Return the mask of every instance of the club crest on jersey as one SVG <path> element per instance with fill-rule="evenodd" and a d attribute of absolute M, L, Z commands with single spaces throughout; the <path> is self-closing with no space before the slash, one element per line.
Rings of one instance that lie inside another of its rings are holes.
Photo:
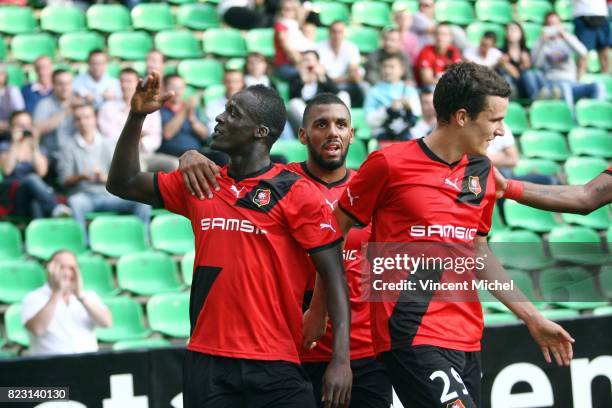
<path fill-rule="evenodd" d="M 459 400 L 457 400 L 453 402 L 448 404 L 447 407 L 448 408 L 465 408 L 465 406 L 462 402 L 462 401 L 458 399 Z"/>
<path fill-rule="evenodd" d="M 252 200 L 257 206 L 261 207 L 266 205 L 270 203 L 271 195 L 271 193 L 269 189 L 258 189 L 255 194 Z"/>
<path fill-rule="evenodd" d="M 482 189 L 480 185 L 479 178 L 478 176 L 470 176 L 469 179 L 468 185 L 469 191 L 471 191 L 474 195 L 478 196 L 482 191 Z"/>

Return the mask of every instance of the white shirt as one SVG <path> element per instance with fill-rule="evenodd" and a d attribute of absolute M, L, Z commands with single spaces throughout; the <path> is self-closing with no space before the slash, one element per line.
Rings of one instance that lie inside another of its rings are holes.
<path fill-rule="evenodd" d="M 332 80 L 347 75 L 348 71 L 350 65 L 360 65 L 360 53 L 358 47 L 354 44 L 348 41 L 343 41 L 343 42 L 337 55 L 333 50 L 329 41 L 320 42 L 317 46 L 317 52 L 320 58 L 320 62 L 326 69 L 327 74 Z"/>
<path fill-rule="evenodd" d="M 573 17 L 588 16 L 608 16 L 608 10 L 606 0 L 573 0 Z"/>
<path fill-rule="evenodd" d="M 502 53 L 499 49 L 495 48 L 489 49 L 485 57 L 482 56 L 479 51 L 479 47 L 467 47 L 463 53 L 464 59 L 468 60 L 481 65 L 484 65 L 491 68 L 495 67 L 499 63 Z"/>
<path fill-rule="evenodd" d="M 77 300 L 75 296 L 71 295 L 67 304 L 63 298 L 58 301 L 53 316 L 45 333 L 41 336 L 36 336 L 28 331 L 30 342 L 29 355 L 37 355 L 68 354 L 90 352 L 94 352 L 98 350 L 97 340 L 94 329 L 95 323 L 88 313 L 85 307 Z M 43 286 L 27 294 L 22 303 L 21 320 L 24 325 L 40 311 L 48 302 L 51 297 L 52 291 L 47 283 Z M 82 294 L 88 301 L 97 303 L 101 307 L 106 308 L 96 293 L 91 291 L 86 291 Z"/>
<path fill-rule="evenodd" d="M 489 144 L 487 150 L 487 154 L 493 154 L 502 152 L 506 149 L 515 145 L 516 144 L 515 139 L 511 130 L 509 126 L 505 125 L 505 132 L 503 136 L 499 136 L 494 138 Z"/>
<path fill-rule="evenodd" d="M 74 78 L 73 85 L 74 92 L 82 97 L 86 97 L 89 95 L 93 95 L 95 108 L 98 109 L 104 101 L 103 94 L 104 92 L 109 91 L 113 94 L 115 98 L 120 98 L 122 93 L 118 79 L 113 78 L 107 74 L 104 74 L 98 81 L 94 80 L 88 72 L 86 72 Z"/>

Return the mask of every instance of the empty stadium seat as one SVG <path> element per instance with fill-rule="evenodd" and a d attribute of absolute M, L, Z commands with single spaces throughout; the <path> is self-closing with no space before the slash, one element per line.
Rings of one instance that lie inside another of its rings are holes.
<path fill-rule="evenodd" d="M 578 310 L 570 309 L 550 309 L 546 310 L 541 310 L 541 314 L 546 318 L 554 321 L 566 319 L 571 319 L 576 318 L 580 316 L 580 312 Z"/>
<path fill-rule="evenodd" d="M 365 144 L 365 142 L 359 139 L 356 139 L 349 149 L 346 159 L 346 165 L 348 168 L 357 170 L 361 165 L 367 156 L 367 150 Z"/>
<path fill-rule="evenodd" d="M 319 14 L 321 23 L 326 26 L 328 26 L 336 21 L 341 21 L 345 23 L 349 23 L 349 19 L 350 13 L 347 5 L 339 2 L 329 1 L 314 1 L 313 6 L 314 10 Z"/>
<path fill-rule="evenodd" d="M 518 163 L 513 170 L 513 173 L 517 176 L 522 176 L 530 174 L 534 174 L 554 175 L 560 172 L 561 166 L 557 163 L 551 160 L 532 158 L 534 159 L 526 158 L 521 158 Z"/>
<path fill-rule="evenodd" d="M 77 7 L 63 5 L 65 6 L 48 6 L 41 10 L 40 19 L 41 28 L 46 31 L 49 31 L 60 34 L 71 32 L 83 31 L 86 28 L 85 15 L 82 10 Z"/>
<path fill-rule="evenodd" d="M 215 7 L 209 4 L 195 3 L 190 4 L 184 4 L 179 7 L 177 13 L 177 21 L 179 25 L 194 30 L 202 31 L 211 28 L 215 28 L 220 26 L 219 16 Z"/>
<path fill-rule="evenodd" d="M 132 23 L 135 29 L 141 29 L 153 32 L 168 30 L 174 28 L 174 22 L 170 6 L 166 3 L 138 3 L 131 11 L 131 15 Z"/>
<path fill-rule="evenodd" d="M 285 156 L 289 162 L 301 162 L 307 160 L 307 151 L 306 147 L 296 140 L 278 140 L 272 147 L 270 154 L 277 154 Z"/>
<path fill-rule="evenodd" d="M 202 53 L 197 39 L 192 32 L 184 30 L 170 30 L 157 33 L 155 37 L 155 47 L 158 50 L 168 58 L 175 59 L 198 58 Z"/>
<path fill-rule="evenodd" d="M 248 52 L 257 52 L 267 57 L 273 57 L 275 52 L 274 49 L 274 30 L 271 28 L 259 28 L 247 31 L 245 39 Z"/>
<path fill-rule="evenodd" d="M 228 28 L 214 28 L 206 31 L 204 35 L 203 42 L 204 51 L 207 53 L 223 57 L 245 57 L 247 53 L 246 43 L 239 30 Z"/>
<path fill-rule="evenodd" d="M 382 28 L 391 24 L 390 15 L 391 11 L 389 5 L 383 2 L 363 0 L 359 0 L 354 2 L 351 8 L 351 18 L 353 23 L 365 25 Z"/>
<path fill-rule="evenodd" d="M 117 4 L 94 4 L 89 7 L 86 12 L 87 24 L 90 29 L 108 33 L 123 31 L 130 29 L 131 21 L 129 10 L 125 6 Z"/>
<path fill-rule="evenodd" d="M 27 253 L 38 258 L 46 260 L 56 251 L 60 249 L 68 249 L 77 254 L 82 253 L 86 251 L 85 242 L 80 225 L 73 218 L 54 218 L 46 219 L 42 218 L 31 221 L 28 225 L 25 231 L 25 242 Z"/>
<path fill-rule="evenodd" d="M 119 290 L 115 285 L 113 279 L 111 266 L 108 262 L 99 256 L 87 255 L 80 255 L 77 260 L 83 281 L 83 289 L 95 291 L 102 299 L 104 299 L 115 296 L 119 294 Z"/>
<path fill-rule="evenodd" d="M 573 18 L 573 9 L 572 0 L 556 0 L 554 6 L 555 11 L 563 21 L 571 21 Z"/>
<path fill-rule="evenodd" d="M 347 40 L 357 45 L 361 54 L 367 54 L 376 51 L 379 47 L 379 31 L 371 27 L 362 27 L 357 26 L 353 27 L 349 27 L 347 30 Z"/>
<path fill-rule="evenodd" d="M 465 0 L 439 0 L 435 2 L 435 19 L 440 22 L 445 22 L 453 24 L 466 26 L 474 21 L 474 10 L 471 3 Z"/>
<path fill-rule="evenodd" d="M 205 106 L 212 102 L 225 96 L 226 91 L 224 85 L 220 84 L 214 84 L 208 86 L 204 91 L 202 96 L 203 96 L 204 107 Z"/>
<path fill-rule="evenodd" d="M 590 73 L 582 76 L 580 80 L 583 83 L 588 83 L 599 82 L 603 84 L 606 90 L 607 98 L 608 100 L 612 100 L 612 76 L 608 74 L 600 74 Z"/>
<path fill-rule="evenodd" d="M 514 314 L 510 313 L 484 313 L 484 326 L 494 326 L 520 323 L 520 320 Z"/>
<path fill-rule="evenodd" d="M 14 36 L 11 45 L 12 55 L 15 60 L 27 63 L 32 63 L 39 57 L 44 55 L 54 59 L 57 46 L 54 37 L 46 33 L 27 33 Z"/>
<path fill-rule="evenodd" d="M 525 110 L 519 103 L 515 102 L 509 102 L 507 113 L 504 119 L 505 122 L 510 128 L 513 133 L 519 135 L 526 131 L 529 127 L 527 119 L 527 115 Z"/>
<path fill-rule="evenodd" d="M 29 7 L 7 6 L 2 6 L 0 9 L 0 32 L 12 35 L 34 32 L 37 27 L 36 21 L 33 12 Z"/>
<path fill-rule="evenodd" d="M 5 64 L 6 69 L 8 78 L 8 84 L 15 86 L 20 87 L 26 84 L 27 79 L 25 73 L 20 65 L 16 64 Z"/>
<path fill-rule="evenodd" d="M 566 140 L 561 134 L 553 131 L 547 131 L 527 130 L 520 138 L 520 144 L 523 155 L 528 158 L 532 158 L 534 157 L 558 161 L 562 161 L 568 158 L 570 155 Z"/>
<path fill-rule="evenodd" d="M 555 261 L 545 255 L 543 242 L 540 237 L 535 233 L 531 231 L 521 230 L 507 231 L 497 232 L 493 234 L 489 241 L 489 246 L 502 265 L 506 267 L 527 270 L 535 270 L 552 265 Z"/>
<path fill-rule="evenodd" d="M 504 203 L 504 211 L 506 219 L 508 225 L 515 228 L 522 228 L 537 232 L 548 232 L 559 224 L 554 219 L 553 213 L 529 207 L 507 199 Z"/>
<path fill-rule="evenodd" d="M 577 185 L 584 184 L 591 180 L 602 172 L 607 169 L 608 165 L 607 161 L 603 159 L 591 157 L 571 157 L 564 163 L 564 169 L 567 175 L 568 184 Z"/>
<path fill-rule="evenodd" d="M 590 126 L 609 130 L 612 129 L 612 102 L 589 99 L 580 99 L 576 105 L 576 113 L 578 124 L 584 127 Z"/>
<path fill-rule="evenodd" d="M 96 335 L 99 341 L 106 342 L 111 342 L 127 340 L 142 339 L 148 337 L 151 333 L 150 329 L 146 328 L 144 324 L 144 318 L 141 306 L 133 299 L 129 297 L 122 296 L 104 300 L 112 315 L 112 326 L 108 328 L 96 328 Z"/>
<path fill-rule="evenodd" d="M 207 88 L 211 86 L 221 84 L 223 77 L 223 67 L 221 63 L 214 59 L 207 58 L 205 59 L 184 60 L 179 63 L 177 72 L 184 80 L 186 84 L 199 88 Z"/>
<path fill-rule="evenodd" d="M 548 238 L 550 252 L 551 256 L 557 260 L 579 264 L 590 265 L 601 265 L 609 262 L 610 258 L 608 254 L 602 249 L 599 235 L 592 229 L 585 227 L 563 225 L 552 229 Z"/>
<path fill-rule="evenodd" d="M 0 302 L 7 303 L 13 303 L 20 302 L 26 294 L 42 286 L 46 281 L 46 277 L 45 272 L 42 266 L 36 262 L 23 260 L 5 260 L 0 262 L 0 282 L 3 282 L 0 286 Z"/>
<path fill-rule="evenodd" d="M 482 38 L 483 34 L 487 31 L 492 31 L 496 33 L 497 37 L 496 43 L 497 47 L 502 47 L 504 43 L 505 39 L 505 30 L 503 26 L 499 24 L 490 22 L 481 22 L 477 21 L 472 23 L 467 27 L 466 32 L 469 43 L 474 46 L 478 46 Z"/>
<path fill-rule="evenodd" d="M 0 222 L 0 261 L 8 259 L 16 259 L 21 257 L 23 252 L 21 234 L 18 228 L 13 224 L 9 222 Z"/>
<path fill-rule="evenodd" d="M 126 60 L 144 60 L 147 54 L 152 48 L 152 41 L 150 36 L 146 32 L 140 31 L 126 31 L 124 32 L 113 32 L 108 38 L 108 52 L 110 56 Z"/>
<path fill-rule="evenodd" d="M 194 236 L 191 223 L 188 219 L 180 215 L 172 214 L 167 215 L 162 215 L 154 218 L 150 225 L 151 235 L 151 240 L 153 248 L 173 254 L 184 254 L 194 249 Z"/>
<path fill-rule="evenodd" d="M 527 272 L 520 270 L 514 270 L 510 269 L 506 271 L 515 288 L 520 289 L 527 299 L 533 303 L 536 308 L 543 309 L 547 306 L 547 303 L 539 300 L 536 296 L 534 290 L 534 286 L 531 277 Z M 490 310 L 510 313 L 510 309 L 501 302 L 496 299 L 490 292 L 482 291 L 478 293 L 483 306 Z"/>
<path fill-rule="evenodd" d="M 151 328 L 156 331 L 168 336 L 176 338 L 188 338 L 190 334 L 189 305 L 189 293 L 175 293 L 171 294 L 163 294 L 152 296 L 147 303 L 146 307 L 148 320 Z"/>
<path fill-rule="evenodd" d="M 555 268 L 549 268 L 542 271 L 539 278 L 541 292 L 544 299 L 563 307 L 578 310 L 592 309 L 608 304 L 603 299 L 602 295 L 597 292 L 594 276 L 581 267 L 557 267 Z"/>
<path fill-rule="evenodd" d="M 395 0 L 392 4 L 392 11 L 406 10 L 412 14 L 418 12 L 419 4 L 417 0 Z"/>
<path fill-rule="evenodd" d="M 148 248 L 143 222 L 135 216 L 126 215 L 124 216 L 113 216 L 99 217 L 92 221 L 89 227 L 90 247 L 94 251 L 109 257 L 119 257 L 126 254 L 142 251 Z"/>
<path fill-rule="evenodd" d="M 577 224 L 585 227 L 597 229 L 607 229 L 610 225 L 609 209 L 606 205 L 594 211 L 587 215 L 569 214 L 565 214 L 565 213 L 561 215 L 563 220 L 568 223 Z"/>
<path fill-rule="evenodd" d="M 116 351 L 125 350 L 143 349 L 147 349 L 165 347 L 171 346 L 171 343 L 169 341 L 162 338 L 149 338 L 145 339 L 126 340 L 118 341 L 113 344 L 112 349 Z"/>
<path fill-rule="evenodd" d="M 481 21 L 491 22 L 505 25 L 512 21 L 512 5 L 510 2 L 503 0 L 478 0 L 475 4 L 475 10 L 477 19 Z"/>
<path fill-rule="evenodd" d="M 599 275 L 599 279 L 600 287 L 602 291 L 606 298 L 612 300 L 612 265 L 604 265 L 601 269 Z"/>
<path fill-rule="evenodd" d="M 156 294 L 178 291 L 183 287 L 178 278 L 175 264 L 169 255 L 159 252 L 141 252 L 137 253 L 130 253 L 121 257 L 117 264 L 117 280 L 120 288 L 130 291 L 138 295 L 149 296 Z"/>
<path fill-rule="evenodd" d="M 598 307 L 593 310 L 593 315 L 596 316 L 605 316 L 612 315 L 612 306 L 600 306 L 602 307 Z"/>
<path fill-rule="evenodd" d="M 14 304 L 9 306 L 5 313 L 4 320 L 6 331 L 7 339 L 11 342 L 18 344 L 24 347 L 29 347 L 29 336 L 27 330 L 21 322 L 21 304 Z"/>
<path fill-rule="evenodd" d="M 574 128 L 568 135 L 569 146 L 571 151 L 574 155 L 585 155 L 606 158 L 612 157 L 612 135 L 607 131 L 602 129 L 584 128 Z"/>
<path fill-rule="evenodd" d="M 530 121 L 533 128 L 538 129 L 547 129 L 560 132 L 568 132 L 575 126 L 570 109 L 564 101 L 556 100 L 540 100 L 535 102 L 531 105 L 530 112 Z"/>
<path fill-rule="evenodd" d="M 191 286 L 194 266 L 195 255 L 195 251 L 190 251 L 183 256 L 180 263 L 181 274 L 183 281 L 186 285 Z"/>
<path fill-rule="evenodd" d="M 104 49 L 104 38 L 98 33 L 90 31 L 84 31 L 82 32 L 75 32 L 63 34 L 59 39 L 59 52 L 62 58 L 74 61 L 83 62 L 87 61 L 90 52 L 97 49 Z"/>
<path fill-rule="evenodd" d="M 526 42 L 527 47 L 530 49 L 534 46 L 541 36 L 542 30 L 542 25 L 538 23 L 528 22 L 523 22 L 521 25 L 523 28 L 525 34 Z"/>
<path fill-rule="evenodd" d="M 518 16 L 521 21 L 527 21 L 534 22 L 540 24 L 544 23 L 544 18 L 547 13 L 553 10 L 553 6 L 549 1 L 543 0 L 519 0 L 517 7 Z"/>

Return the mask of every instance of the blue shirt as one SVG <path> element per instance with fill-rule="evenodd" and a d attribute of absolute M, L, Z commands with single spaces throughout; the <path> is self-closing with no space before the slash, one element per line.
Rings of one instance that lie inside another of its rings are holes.
<path fill-rule="evenodd" d="M 188 150 L 194 149 L 197 150 L 201 147 L 202 143 L 201 139 L 196 134 L 188 118 L 186 118 L 177 132 L 174 137 L 168 140 L 164 139 L 158 152 L 176 156 L 178 157 Z M 176 114 L 166 107 L 164 107 L 160 110 L 162 122 L 162 127 L 166 125 Z M 201 112 L 198 108 L 197 113 L 199 119 L 201 116 Z"/>
<path fill-rule="evenodd" d="M 38 102 L 45 97 L 50 95 L 52 92 L 52 88 L 45 92 L 41 90 L 41 86 L 37 83 L 34 83 L 23 86 L 21 90 L 25 104 L 25 109 L 32 115 Z"/>

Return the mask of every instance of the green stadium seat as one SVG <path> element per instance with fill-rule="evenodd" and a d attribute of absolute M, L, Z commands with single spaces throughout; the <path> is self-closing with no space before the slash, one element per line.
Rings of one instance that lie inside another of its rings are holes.
<path fill-rule="evenodd" d="M 440 22 L 444 22 L 464 26 L 468 25 L 474 21 L 474 10 L 472 5 L 470 2 L 463 0 L 439 0 L 435 2 L 435 19 Z"/>
<path fill-rule="evenodd" d="M 609 101 L 612 100 L 612 76 L 607 74 L 600 74 L 590 73 L 582 76 L 580 81 L 583 83 L 588 83 L 599 82 L 603 84 L 606 90 L 607 98 Z"/>
<path fill-rule="evenodd" d="M 174 214 L 164 208 L 153 208 L 151 211 L 151 217 L 155 217 L 161 215 Z"/>
<path fill-rule="evenodd" d="M 612 265 L 604 265 L 600 271 L 599 276 L 600 287 L 603 293 L 608 299 L 612 299 Z"/>
<path fill-rule="evenodd" d="M 606 240 L 609 252 L 612 252 L 612 226 L 610 226 L 607 231 L 606 234 Z"/>
<path fill-rule="evenodd" d="M 498 205 L 497 204 L 494 208 L 492 216 L 490 233 L 493 234 L 507 230 L 507 227 L 502 220 Z"/>
<path fill-rule="evenodd" d="M 535 270 L 553 265 L 554 260 L 546 256 L 544 249 L 544 245 L 540 237 L 532 231 L 520 230 L 495 232 L 489 241 L 489 246 L 500 262 L 504 267 L 528 270 Z"/>
<path fill-rule="evenodd" d="M 518 163 L 513 170 L 513 173 L 517 176 L 524 176 L 530 174 L 536 174 L 553 175 L 558 174 L 561 170 L 561 166 L 557 163 L 551 160 L 541 159 L 537 159 L 521 158 Z"/>
<path fill-rule="evenodd" d="M 121 288 L 142 296 L 149 296 L 162 293 L 175 292 L 181 290 L 183 286 L 179 283 L 175 264 L 170 256 L 164 253 L 158 252 L 141 252 L 137 253 L 132 253 L 122 256 L 117 263 L 117 278 L 120 289 Z"/>
<path fill-rule="evenodd" d="M 371 130 L 368 126 L 365 121 L 365 116 L 363 108 L 356 108 L 352 107 L 351 110 L 351 114 L 352 126 L 355 130 L 355 135 L 356 139 L 366 141 L 371 139 L 372 134 Z"/>
<path fill-rule="evenodd" d="M 605 253 L 601 246 L 600 238 L 597 232 L 592 229 L 585 227 L 563 225 L 552 229 L 548 238 L 550 253 L 552 257 L 560 261 L 586 265 L 600 265 L 604 264 L 610 260 L 609 256 Z"/>
<path fill-rule="evenodd" d="M 553 213 L 533 208 L 523 205 L 511 200 L 506 200 L 504 203 L 504 211 L 507 224 L 512 227 L 517 228 L 522 228 L 541 233 L 549 231 L 558 225 L 554 218 Z"/>
<path fill-rule="evenodd" d="M 571 21 L 573 18 L 573 9 L 572 0 L 556 0 L 554 6 L 555 11 L 563 21 Z"/>
<path fill-rule="evenodd" d="M 580 99 L 576 105 L 576 114 L 579 125 L 585 127 L 590 126 L 609 130 L 612 129 L 612 102 L 602 101 L 590 99 Z"/>
<path fill-rule="evenodd" d="M 289 102 L 289 83 L 281 80 L 276 79 L 272 79 L 273 82 L 276 87 L 276 89 L 279 94 L 283 99 L 286 104 Z"/>
<path fill-rule="evenodd" d="M 607 229 L 610 225 L 610 221 L 609 210 L 606 206 L 598 209 L 594 211 L 587 215 L 569 214 L 565 214 L 565 213 L 561 215 L 562 219 L 567 223 L 575 224 L 586 227 L 590 228 L 599 229 Z"/>
<path fill-rule="evenodd" d="M 151 223 L 150 227 L 152 244 L 153 248 L 173 254 L 179 254 L 181 255 L 193 250 L 195 241 L 191 223 L 188 219 L 182 216 L 174 214 L 155 217 Z"/>
<path fill-rule="evenodd" d="M 216 28 L 220 26 L 219 17 L 216 8 L 209 4 L 203 4 L 200 3 L 196 4 L 182 4 L 177 11 L 177 20 L 178 24 L 192 30 L 203 31 L 212 28 Z"/>
<path fill-rule="evenodd" d="M 135 29 L 140 29 L 153 32 L 168 30 L 174 28 L 174 23 L 172 13 L 170 7 L 167 3 L 138 3 L 131 11 L 132 23 Z"/>
<path fill-rule="evenodd" d="M 570 309 L 550 309 L 546 310 L 541 310 L 541 314 L 546 318 L 554 321 L 566 319 L 572 319 L 576 318 L 580 316 L 580 312 L 578 310 Z"/>
<path fill-rule="evenodd" d="M 478 0 L 475 4 L 475 8 L 476 16 L 479 21 L 496 23 L 505 25 L 512 21 L 512 16 L 513 12 L 511 3 L 504 0 Z"/>
<path fill-rule="evenodd" d="M 385 27 L 391 24 L 390 16 L 391 12 L 389 5 L 385 3 L 377 1 L 359 0 L 353 3 L 351 9 L 351 18 L 353 23 L 376 27 L 380 28 Z"/>
<path fill-rule="evenodd" d="M 547 13 L 553 10 L 553 6 L 549 1 L 543 0 L 519 0 L 517 7 L 518 16 L 521 21 L 527 21 L 534 22 L 540 24 L 544 23 L 544 18 Z"/>
<path fill-rule="evenodd" d="M 44 55 L 48 56 L 53 60 L 55 56 L 56 42 L 53 36 L 46 33 L 28 33 L 14 36 L 11 43 L 11 47 L 13 59 L 27 63 L 32 63 L 39 57 Z"/>
<path fill-rule="evenodd" d="M 46 260 L 56 251 L 60 249 L 68 249 L 79 255 L 86 251 L 85 241 L 83 235 L 80 225 L 72 218 L 52 218 L 46 219 L 42 218 L 31 221 L 28 225 L 25 231 L 25 243 L 27 253 L 35 257 Z"/>
<path fill-rule="evenodd" d="M 417 0 L 395 0 L 392 4 L 391 8 L 392 8 L 393 13 L 394 12 L 401 10 L 406 10 L 412 14 L 413 14 L 419 11 L 418 10 L 419 4 Z"/>
<path fill-rule="evenodd" d="M 111 266 L 108 262 L 99 256 L 87 255 L 82 255 L 77 258 L 79 267 L 83 281 L 83 285 L 84 289 L 94 291 L 103 299 L 116 296 L 119 294 L 119 290 L 115 285 L 113 279 Z"/>
<path fill-rule="evenodd" d="M 550 100 L 540 100 L 533 103 L 530 110 L 530 121 L 534 129 L 546 129 L 561 132 L 568 132 L 575 127 L 571 111 L 564 101 Z"/>
<path fill-rule="evenodd" d="M 543 309 L 547 306 L 546 302 L 539 301 L 534 292 L 534 286 L 530 274 L 521 270 L 509 270 L 506 271 L 509 278 L 513 281 L 515 288 L 520 289 L 527 299 L 529 299 L 537 309 Z M 510 309 L 498 300 L 491 294 L 485 291 L 479 291 L 479 297 L 481 298 L 481 302 L 487 309 L 500 312 L 510 313 Z"/>
<path fill-rule="evenodd" d="M 527 22 L 523 22 L 521 25 L 523 28 L 525 35 L 527 48 L 531 49 L 533 47 L 541 36 L 542 30 L 542 25 L 539 23 Z"/>
<path fill-rule="evenodd" d="M 525 109 L 517 102 L 509 102 L 507 113 L 505 118 L 505 122 L 510 128 L 513 133 L 519 135 L 528 130 L 529 126 Z"/>
<path fill-rule="evenodd" d="M 87 61 L 90 52 L 97 49 L 104 49 L 104 38 L 98 33 L 90 31 L 83 31 L 63 34 L 59 38 L 59 52 L 62 58 L 74 61 L 83 62 Z"/>
<path fill-rule="evenodd" d="M 168 0 L 169 4 L 180 5 L 193 3 L 197 0 Z"/>
<path fill-rule="evenodd" d="M 188 338 L 190 334 L 189 303 L 189 293 L 172 293 L 152 296 L 147 303 L 146 307 L 148 320 L 151 328 L 156 331 L 168 336 L 176 338 Z"/>
<path fill-rule="evenodd" d="M 206 88 L 215 85 L 221 84 L 223 76 L 223 67 L 221 63 L 214 59 L 198 59 L 196 60 L 184 60 L 179 63 L 178 68 L 178 74 L 185 80 L 186 84 L 199 88 Z"/>
<path fill-rule="evenodd" d="M 150 36 L 146 32 L 140 31 L 126 31 L 124 32 L 113 32 L 108 38 L 108 51 L 110 56 L 126 60 L 144 60 L 147 54 L 152 48 L 152 41 Z"/>
<path fill-rule="evenodd" d="M 77 7 L 71 6 L 47 6 L 40 12 L 40 23 L 43 30 L 59 34 L 81 31 L 86 29 L 85 15 L 82 10 Z"/>
<path fill-rule="evenodd" d="M 195 256 L 195 251 L 193 250 L 184 255 L 180 263 L 181 273 L 183 281 L 187 286 L 191 286 L 194 266 Z"/>
<path fill-rule="evenodd" d="M 520 323 L 520 320 L 514 314 L 510 313 L 484 313 L 484 323 L 486 327 L 494 326 L 498 326 L 503 325 Z"/>
<path fill-rule="evenodd" d="M 212 102 L 225 96 L 225 86 L 220 84 L 214 84 L 207 87 L 206 88 L 203 93 L 203 102 L 205 106 Z"/>
<path fill-rule="evenodd" d="M 2 6 L 0 9 L 0 32 L 12 35 L 34 32 L 37 26 L 33 11 L 29 7 L 7 6 Z"/>
<path fill-rule="evenodd" d="M 592 73 L 600 73 L 601 71 L 601 67 L 600 62 L 597 51 L 596 50 L 592 50 L 588 52 L 587 59 L 587 72 Z"/>
<path fill-rule="evenodd" d="M 246 43 L 239 30 L 228 28 L 214 28 L 206 31 L 203 40 L 203 47 L 205 52 L 209 54 L 213 54 L 217 56 L 226 57 L 245 57 L 247 53 Z"/>
<path fill-rule="evenodd" d="M 0 262 L 0 282 L 3 282 L 0 286 L 0 302 L 7 303 L 13 303 L 20 302 L 26 294 L 40 287 L 45 283 L 46 279 L 45 271 L 41 265 L 33 261 L 17 260 L 5 260 Z"/>
<path fill-rule="evenodd" d="M 330 25 L 336 21 L 341 21 L 348 24 L 350 15 L 349 9 L 347 5 L 339 2 L 329 1 L 315 1 L 313 4 L 315 11 L 319 14 L 321 23 L 326 26 Z"/>
<path fill-rule="evenodd" d="M 130 12 L 125 6 L 117 4 L 94 4 L 89 7 L 86 12 L 87 22 L 89 29 L 100 31 L 106 33 L 114 33 L 129 30 L 131 25 Z"/>
<path fill-rule="evenodd" d="M 601 306 L 603 307 L 598 307 L 593 310 L 593 315 L 596 316 L 607 316 L 612 315 L 612 306 Z"/>
<path fill-rule="evenodd" d="M 17 259 L 21 257 L 23 252 L 21 234 L 18 228 L 13 224 L 9 222 L 0 222 L 0 260 L 13 259 Z"/>
<path fill-rule="evenodd" d="M 584 128 L 575 128 L 568 134 L 568 139 L 571 152 L 575 155 L 584 155 L 604 158 L 608 158 L 612 157 L 612 135 L 607 131 L 602 129 Z"/>
<path fill-rule="evenodd" d="M 301 162 L 307 160 L 307 148 L 298 141 L 296 140 L 278 140 L 272 147 L 270 154 L 277 154 L 285 156 L 288 162 Z"/>
<path fill-rule="evenodd" d="M 366 146 L 364 141 L 360 139 L 355 139 L 353 143 L 350 146 L 347 156 L 346 161 L 346 165 L 348 168 L 357 170 L 365 160 L 367 156 L 367 151 Z"/>
<path fill-rule="evenodd" d="M 492 31 L 496 33 L 497 37 L 497 41 L 496 43 L 497 47 L 502 47 L 504 43 L 505 39 L 505 30 L 503 26 L 499 24 L 491 22 L 483 22 L 477 21 L 472 23 L 467 27 L 466 32 L 468 39 L 469 43 L 474 46 L 478 46 L 484 33 L 487 31 Z"/>
<path fill-rule="evenodd" d="M 18 356 L 17 352 L 15 350 L 9 349 L 0 349 L 0 360 L 8 359 L 13 358 L 17 358 Z"/>
<path fill-rule="evenodd" d="M 155 47 L 168 58 L 175 59 L 179 59 L 196 58 L 200 57 L 202 53 L 197 38 L 190 31 L 178 30 L 171 30 L 157 33 L 155 37 Z"/>
<path fill-rule="evenodd" d="M 585 310 L 607 305 L 602 296 L 598 292 L 595 285 L 595 279 L 589 272 L 580 267 L 557 267 L 546 269 L 542 271 L 539 277 L 540 288 L 542 295 L 546 300 L 562 307 L 577 310 Z"/>
<path fill-rule="evenodd" d="M 380 45 L 379 36 L 380 38 L 379 31 L 373 28 L 369 27 L 363 27 L 356 26 L 352 27 L 349 27 L 347 31 L 347 39 L 358 46 L 360 53 L 367 54 L 376 51 Z"/>
<path fill-rule="evenodd" d="M 13 304 L 7 308 L 4 318 L 7 338 L 10 342 L 18 344 L 24 347 L 29 347 L 29 336 L 26 328 L 21 322 L 21 304 Z"/>
<path fill-rule="evenodd" d="M 329 28 L 327 27 L 317 27 L 315 31 L 315 42 L 318 43 L 328 40 L 329 40 Z"/>
<path fill-rule="evenodd" d="M 590 157 L 571 157 L 564 163 L 564 169 L 567 175 L 568 184 L 575 185 L 585 184 L 605 170 L 607 169 L 608 165 L 607 161 L 603 159 Z"/>
<path fill-rule="evenodd" d="M 274 49 L 274 30 L 271 28 L 258 28 L 247 31 L 245 39 L 248 52 L 257 52 L 267 57 L 273 57 L 275 52 Z"/>
<path fill-rule="evenodd" d="M 127 340 L 119 341 L 113 344 L 112 349 L 115 351 L 127 350 L 144 349 L 150 349 L 154 348 L 167 347 L 172 345 L 168 340 L 161 338 L 146 338 L 148 339 L 143 339 Z"/>
<path fill-rule="evenodd" d="M 532 158 L 536 157 L 550 160 L 561 161 L 567 159 L 570 155 L 566 140 L 562 135 L 556 132 L 543 130 L 539 131 L 535 130 L 528 130 L 520 137 L 520 144 L 523 155 L 528 158 Z"/>
<path fill-rule="evenodd" d="M 21 87 L 26 84 L 27 81 L 25 72 L 24 72 L 22 67 L 18 64 L 6 64 L 6 67 L 8 79 L 8 84 L 14 86 Z"/>
<path fill-rule="evenodd" d="M 5 61 L 7 58 L 7 46 L 5 40 L 3 36 L 0 36 L 0 61 Z"/>
<path fill-rule="evenodd" d="M 148 247 L 145 235 L 145 229 L 143 223 L 139 218 L 129 215 L 98 217 L 89 225 L 90 248 L 94 251 L 109 257 L 119 257 L 123 255 L 146 250 Z"/>
<path fill-rule="evenodd" d="M 143 312 L 141 306 L 132 298 L 125 296 L 106 299 L 105 302 L 111 313 L 113 322 L 111 327 L 107 328 L 96 328 L 96 335 L 99 341 L 106 342 L 113 342 L 127 340 L 143 339 L 147 337 L 151 334 L 151 330 L 145 327 Z"/>

